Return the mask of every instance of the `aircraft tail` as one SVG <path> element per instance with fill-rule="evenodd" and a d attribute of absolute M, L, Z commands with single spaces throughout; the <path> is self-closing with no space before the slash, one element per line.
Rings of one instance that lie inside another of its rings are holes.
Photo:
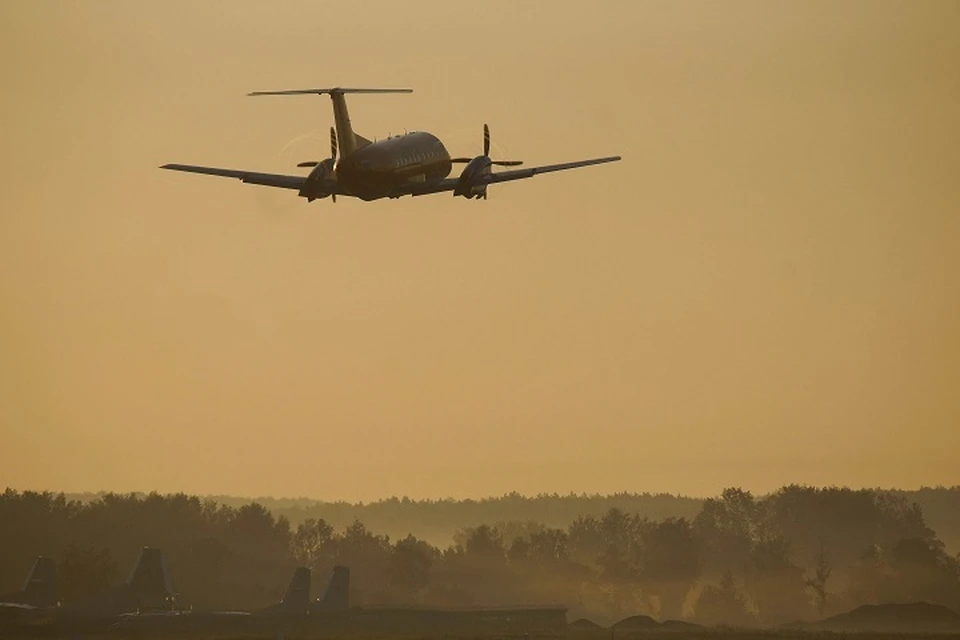
<path fill-rule="evenodd" d="M 172 584 L 168 573 L 165 559 L 161 551 L 155 548 L 143 547 L 131 574 L 126 583 L 130 594 L 135 598 L 139 608 L 143 609 L 162 608 L 169 604 L 173 596 Z"/>
<path fill-rule="evenodd" d="M 56 605 L 57 601 L 56 568 L 52 557 L 40 556 L 36 560 L 28 577 L 22 588 L 22 603 L 38 607 L 50 607 Z"/>
<path fill-rule="evenodd" d="M 369 140 L 356 134 L 353 130 L 346 104 L 345 94 L 370 94 L 411 93 L 412 89 L 349 88 L 334 87 L 336 88 L 303 89 L 272 91 L 257 91 L 249 93 L 248 96 L 306 95 L 312 94 L 323 95 L 330 95 L 333 105 L 335 123 L 341 157 L 347 157 L 358 149 L 370 144 Z"/>
<path fill-rule="evenodd" d="M 285 609 L 292 609 L 302 612 L 306 610 L 309 604 L 309 600 L 311 576 L 311 570 L 306 567 L 298 567 L 295 571 L 293 576 L 281 601 Z"/>
<path fill-rule="evenodd" d="M 349 606 L 349 597 L 350 571 L 348 567 L 338 565 L 333 568 L 333 574 L 326 590 L 323 599 L 319 602 L 324 609 L 333 610 L 346 610 Z"/>

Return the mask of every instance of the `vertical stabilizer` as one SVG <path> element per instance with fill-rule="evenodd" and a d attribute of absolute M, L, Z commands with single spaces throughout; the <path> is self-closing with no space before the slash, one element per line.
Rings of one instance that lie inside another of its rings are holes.
<path fill-rule="evenodd" d="M 289 95 L 326 94 L 330 95 L 333 105 L 335 125 L 339 143 L 341 157 L 347 157 L 358 149 L 368 145 L 370 141 L 356 134 L 353 130 L 346 104 L 345 94 L 370 94 L 411 93 L 411 89 L 348 88 L 347 88 L 335 87 L 335 88 L 301 89 L 274 91 L 255 91 L 248 94 L 250 96 L 268 96 Z"/>
<path fill-rule="evenodd" d="M 141 552 L 130 576 L 126 583 L 130 594 L 135 600 L 139 609 L 148 609 L 165 608 L 172 598 L 173 590 L 162 552 L 157 548 L 144 547 Z"/>
<path fill-rule="evenodd" d="M 294 610 L 301 613 L 305 611 L 309 604 L 309 600 L 311 581 L 311 570 L 306 567 L 299 567 L 295 571 L 293 576 L 281 601 L 285 609 Z"/>
<path fill-rule="evenodd" d="M 330 95 L 333 105 L 334 117 L 339 146 L 341 157 L 346 157 L 350 155 L 361 146 L 367 146 L 359 142 L 362 141 L 370 144 L 362 138 L 358 141 L 358 137 L 353 130 L 347 107 L 344 93 L 335 91 L 331 91 Z"/>
<path fill-rule="evenodd" d="M 36 560 L 30 573 L 22 589 L 22 600 L 24 604 L 39 607 L 50 607 L 57 605 L 56 569 L 52 557 L 40 556 Z"/>
<path fill-rule="evenodd" d="M 338 565 L 333 568 L 333 574 L 330 581 L 323 598 L 320 603 L 324 609 L 335 610 L 343 610 L 349 608 L 349 595 L 350 571 L 348 567 Z"/>

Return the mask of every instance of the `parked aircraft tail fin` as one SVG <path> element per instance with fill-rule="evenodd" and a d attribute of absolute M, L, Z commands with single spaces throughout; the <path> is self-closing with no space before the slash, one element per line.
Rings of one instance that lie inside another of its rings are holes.
<path fill-rule="evenodd" d="M 309 604 L 309 600 L 311 576 L 311 570 L 306 567 L 297 567 L 291 580 L 281 601 L 285 609 L 293 609 L 302 612 L 306 610 Z"/>
<path fill-rule="evenodd" d="M 349 597 L 350 571 L 348 567 L 338 565 L 333 568 L 333 574 L 328 585 L 321 603 L 324 609 L 337 610 L 347 609 L 349 606 Z"/>
<path fill-rule="evenodd" d="M 158 548 L 143 547 L 136 563 L 126 583 L 132 595 L 136 600 L 140 608 L 161 608 L 168 604 L 173 596 L 172 584 L 169 577 L 164 556 Z"/>
<path fill-rule="evenodd" d="M 22 599 L 24 604 L 40 607 L 48 607 L 56 605 L 57 601 L 56 568 L 52 557 L 40 556 L 36 560 L 28 577 L 22 588 Z"/>

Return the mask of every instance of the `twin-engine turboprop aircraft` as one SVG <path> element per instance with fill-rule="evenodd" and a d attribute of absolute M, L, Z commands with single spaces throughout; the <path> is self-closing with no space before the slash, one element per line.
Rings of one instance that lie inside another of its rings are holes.
<path fill-rule="evenodd" d="M 307 176 L 284 175 L 179 164 L 165 164 L 160 168 L 173 170 L 236 178 L 246 183 L 294 190 L 309 201 L 330 196 L 334 201 L 338 195 L 370 200 L 446 192 L 467 198 L 486 199 L 487 187 L 491 184 L 529 178 L 538 174 L 558 171 L 621 160 L 620 155 L 498 172 L 491 171 L 493 166 L 520 166 L 522 162 L 493 160 L 489 157 L 490 137 L 487 125 L 483 126 L 483 153 L 473 158 L 452 157 L 439 139 L 428 132 L 413 132 L 373 142 L 353 131 L 344 95 L 364 93 L 411 93 L 412 89 L 382 89 L 328 88 L 297 90 L 251 92 L 249 96 L 323 94 L 330 95 L 333 105 L 335 128 L 331 128 L 331 157 L 321 161 L 302 162 L 297 166 L 313 168 Z M 454 163 L 466 163 L 458 178 L 448 178 Z"/>

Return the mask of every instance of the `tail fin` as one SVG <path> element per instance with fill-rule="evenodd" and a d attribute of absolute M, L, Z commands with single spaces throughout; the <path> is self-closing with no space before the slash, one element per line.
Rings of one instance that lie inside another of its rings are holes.
<path fill-rule="evenodd" d="M 281 602 L 286 609 L 293 609 L 302 612 L 306 610 L 309 604 L 309 598 L 311 582 L 311 570 L 306 567 L 298 567 L 295 571 Z"/>
<path fill-rule="evenodd" d="M 172 585 L 166 567 L 162 552 L 157 548 L 143 547 L 131 574 L 126 583 L 131 595 L 135 598 L 140 608 L 161 608 L 168 604 L 173 596 Z"/>
<path fill-rule="evenodd" d="M 274 91 L 257 91 L 249 93 L 248 96 L 326 94 L 330 95 L 333 104 L 335 124 L 340 146 L 340 157 L 347 157 L 358 149 L 370 144 L 369 140 L 356 134 L 352 128 L 344 95 L 350 93 L 376 94 L 395 93 L 411 93 L 413 89 L 383 89 L 343 88 L 338 87 L 334 88 L 305 89 Z"/>
<path fill-rule="evenodd" d="M 333 574 L 330 581 L 323 598 L 320 603 L 324 609 L 341 610 L 349 608 L 349 597 L 350 571 L 348 567 L 338 565 L 333 568 Z"/>
<path fill-rule="evenodd" d="M 40 556 L 35 562 L 22 590 L 24 604 L 40 607 L 50 607 L 56 605 L 57 601 L 56 568 L 52 557 Z"/>

